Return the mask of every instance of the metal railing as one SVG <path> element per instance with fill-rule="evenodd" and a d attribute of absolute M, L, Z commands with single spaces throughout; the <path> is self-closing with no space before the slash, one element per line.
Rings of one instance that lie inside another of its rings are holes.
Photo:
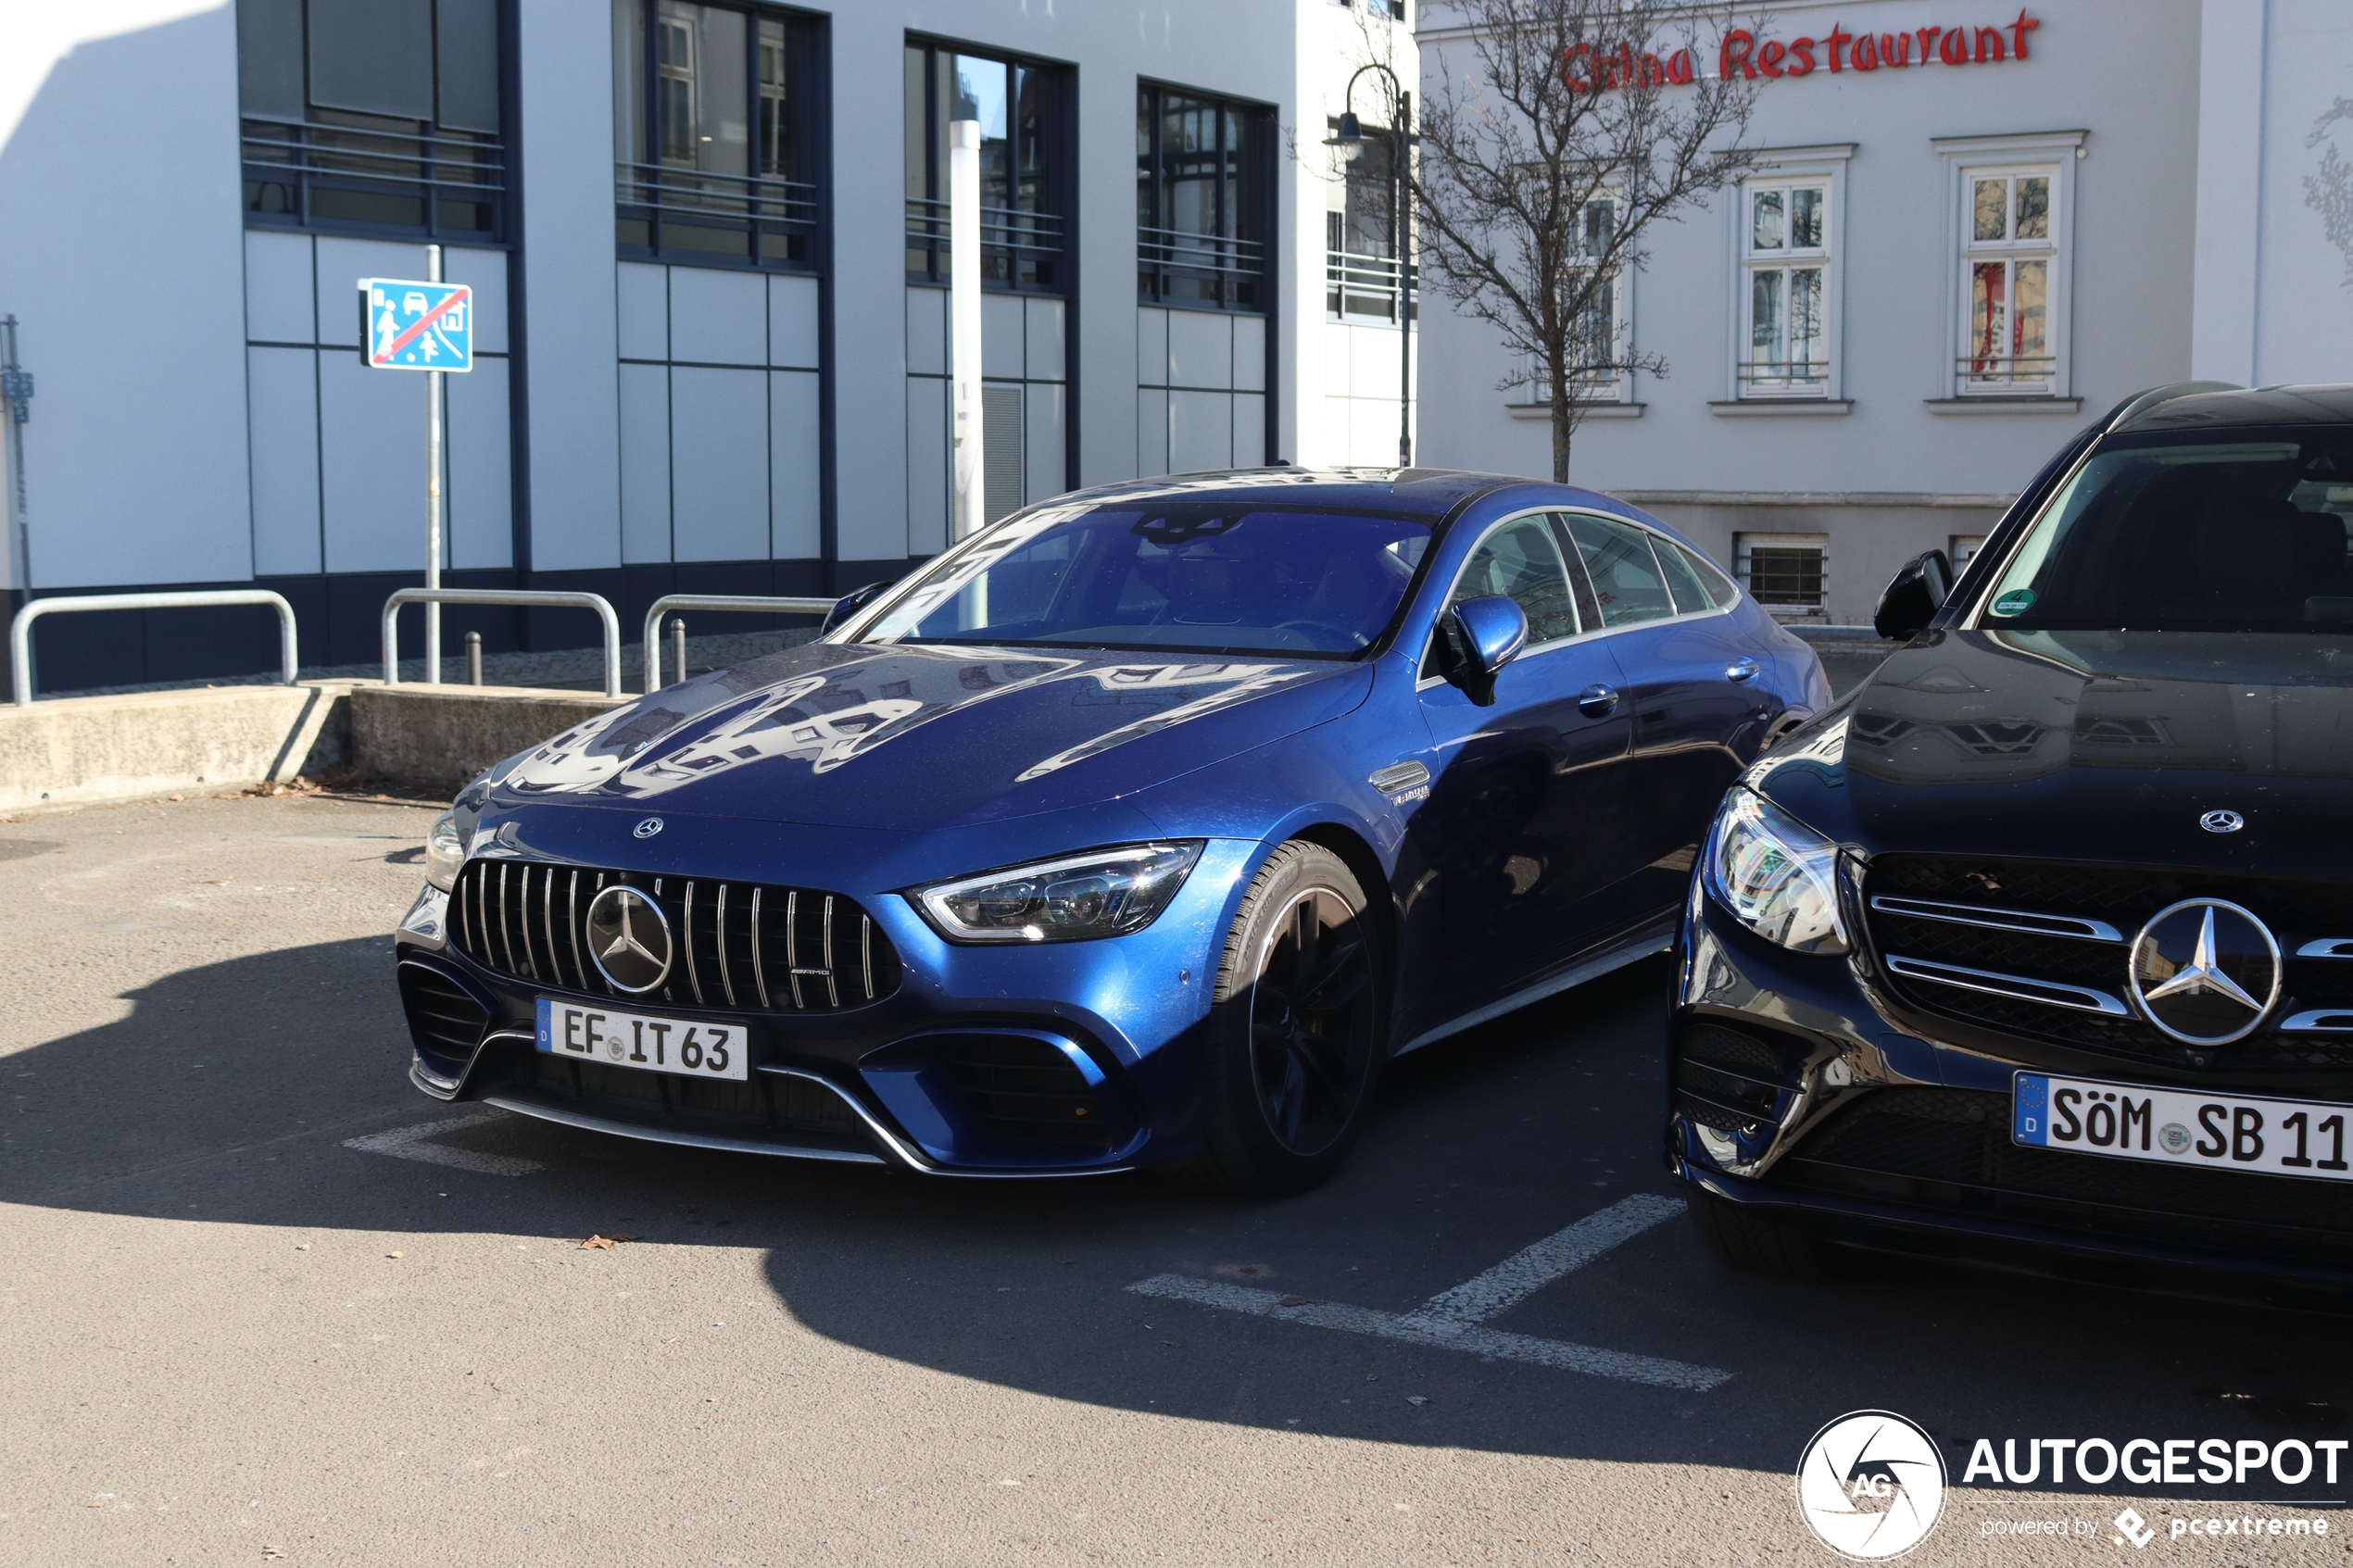
<path fill-rule="evenodd" d="M 282 595 L 267 590 L 209 590 L 80 596 L 37 599 L 26 603 L 13 618 L 9 632 L 13 699 L 21 708 L 33 702 L 33 676 L 31 632 L 34 621 L 55 613 L 252 605 L 266 605 L 275 608 L 281 623 L 281 659 L 283 683 L 291 684 L 297 681 L 298 659 L 297 627 L 293 608 Z"/>
<path fill-rule="evenodd" d="M 1139 295 L 1153 301 L 1203 298 L 1225 304 L 1256 307 L 1264 304 L 1256 295 L 1265 271 L 1265 247 L 1260 242 L 1238 237 L 1139 226 L 1138 236 Z"/>
<path fill-rule="evenodd" d="M 615 164 L 617 216 L 623 244 L 655 250 L 728 254 L 739 249 L 753 262 L 806 262 L 809 238 L 815 231 L 818 215 L 816 185 L 765 175 L 743 175 L 623 160 Z"/>
<path fill-rule="evenodd" d="M 659 641 L 661 617 L 677 608 L 739 613 L 826 615 L 837 601 L 826 598 L 741 596 L 707 596 L 680 594 L 660 596 L 649 608 L 644 622 L 643 665 L 645 692 L 650 694 L 663 685 Z M 685 679 L 682 658 L 678 679 Z"/>
<path fill-rule="evenodd" d="M 505 173 L 503 151 L 497 142 L 248 116 L 242 120 L 242 157 L 247 211 L 306 225 L 318 219 L 352 220 L 492 237 L 499 234 Z M 489 210 L 468 212 L 477 203 Z"/>
<path fill-rule="evenodd" d="M 2055 374 L 2056 355 L 2027 356 L 1962 355 L 1956 363 L 1964 392 L 1973 387 L 2006 391 L 2021 387 L 2038 389 L 2048 385 Z"/>
<path fill-rule="evenodd" d="M 1752 361 L 1736 366 L 1736 381 L 1744 390 L 1759 393 L 1774 392 L 1821 395 L 1827 391 L 1828 361 L 1808 359 L 1785 361 Z"/>
<path fill-rule="evenodd" d="M 429 603 L 533 608 L 574 608 L 594 610 L 603 626 L 605 696 L 616 698 L 623 696 L 621 681 L 621 638 L 619 618 L 609 601 L 595 593 L 546 590 L 489 590 L 411 587 L 397 590 L 387 598 L 382 616 L 384 684 L 388 687 L 399 684 L 396 626 L 398 609 L 407 603 Z M 429 684 L 438 684 L 438 669 L 429 671 Z"/>
<path fill-rule="evenodd" d="M 981 214 L 982 278 L 1018 286 L 1051 288 L 1060 286 L 1053 269 L 1064 250 L 1064 220 L 1060 215 L 983 205 Z M 905 203 L 909 277 L 944 282 L 950 279 L 950 214 L 947 201 L 908 197 Z"/>
<path fill-rule="evenodd" d="M 1411 281 L 1396 257 L 1362 254 L 1340 249 L 1327 252 L 1327 314 L 1335 317 L 1363 315 L 1395 320 L 1404 282 Z"/>

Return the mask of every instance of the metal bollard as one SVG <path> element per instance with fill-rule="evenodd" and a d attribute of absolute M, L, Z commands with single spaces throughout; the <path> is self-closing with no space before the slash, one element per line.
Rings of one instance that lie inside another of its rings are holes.
<path fill-rule="evenodd" d="M 686 624 L 683 618 L 673 618 L 669 624 L 671 646 L 671 663 L 674 675 L 672 684 L 683 683 L 686 678 Z"/>
<path fill-rule="evenodd" d="M 465 635 L 465 643 L 468 680 L 469 684 L 478 686 L 484 684 L 483 656 L 480 632 L 469 630 Z"/>

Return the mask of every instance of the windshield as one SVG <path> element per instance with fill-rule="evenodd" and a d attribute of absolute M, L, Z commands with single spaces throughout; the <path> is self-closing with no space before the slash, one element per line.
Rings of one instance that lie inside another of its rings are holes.
<path fill-rule="evenodd" d="M 1277 508 L 1181 498 L 1142 506 L 1047 508 L 1010 520 L 941 562 L 860 636 L 862 642 L 1169 649 L 1199 653 L 1346 657 L 1367 647 L 1387 628 L 1428 545 L 1430 526 L 1420 520 L 1310 508 Z"/>
<path fill-rule="evenodd" d="M 1986 603 L 1980 625 L 1990 629 L 2240 632 L 2353 627 L 2353 573 L 2346 519 L 2353 513 L 2353 426 L 2296 427 L 2118 438 L 2103 445 L 2037 518 Z"/>

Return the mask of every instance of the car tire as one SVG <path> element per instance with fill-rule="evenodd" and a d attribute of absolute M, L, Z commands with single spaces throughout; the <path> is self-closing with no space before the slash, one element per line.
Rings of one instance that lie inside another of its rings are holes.
<path fill-rule="evenodd" d="M 1361 884 L 1341 857 L 1317 844 L 1292 840 L 1277 848 L 1253 879 L 1232 922 L 1215 979 L 1202 1064 L 1201 1148 L 1195 1157 L 1167 1173 L 1186 1185 L 1262 1198 L 1302 1193 L 1327 1181 L 1340 1168 L 1362 1126 L 1386 1052 L 1389 971 L 1382 932 Z"/>
<path fill-rule="evenodd" d="M 1703 1242 L 1718 1258 L 1739 1271 L 1787 1279 L 1813 1280 L 1828 1277 L 1837 1271 L 1834 1249 L 1777 1220 L 1693 1188 L 1689 1195 L 1689 1215 Z"/>

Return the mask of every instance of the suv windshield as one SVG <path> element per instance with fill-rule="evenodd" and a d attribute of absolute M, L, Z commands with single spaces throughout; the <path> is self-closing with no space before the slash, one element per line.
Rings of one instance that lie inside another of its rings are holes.
<path fill-rule="evenodd" d="M 1989 596 L 1979 624 L 1989 629 L 2239 632 L 2353 626 L 2353 572 L 2346 518 L 2353 513 L 2353 426 L 2298 426 L 2118 437 L 2107 442 L 2038 516 Z"/>
<path fill-rule="evenodd" d="M 948 558 L 888 607 L 859 641 L 1167 649 L 1203 653 L 1348 657 L 1370 646 L 1389 625 L 1429 542 L 1429 525 L 1414 518 L 1188 499 L 1094 508 L 1050 508 L 1009 521 Z"/>

